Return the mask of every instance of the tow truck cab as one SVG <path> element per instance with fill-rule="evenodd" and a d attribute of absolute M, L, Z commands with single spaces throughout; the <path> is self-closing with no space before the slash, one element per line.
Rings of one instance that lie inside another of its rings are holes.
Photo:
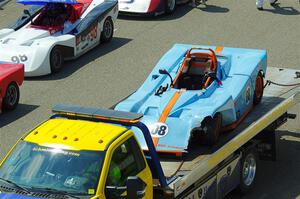
<path fill-rule="evenodd" d="M 148 165 L 144 155 L 132 131 L 123 126 L 85 120 L 81 120 L 77 117 L 71 118 L 57 116 L 46 121 L 26 135 L 22 137 L 0 164 L 0 180 L 4 182 L 2 187 L 17 189 L 20 187 L 12 186 L 7 181 L 15 183 L 25 190 L 13 191 L 16 194 L 24 196 L 24 198 L 40 196 L 53 198 L 56 195 L 70 195 L 76 198 L 106 199 L 123 198 L 153 198 L 153 184 L 152 173 Z"/>

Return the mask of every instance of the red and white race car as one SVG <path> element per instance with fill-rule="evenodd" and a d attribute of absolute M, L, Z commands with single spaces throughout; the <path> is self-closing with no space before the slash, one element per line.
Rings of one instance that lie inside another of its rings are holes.
<path fill-rule="evenodd" d="M 119 8 L 120 14 L 127 14 L 132 15 L 136 14 L 157 15 L 165 13 L 170 14 L 174 12 L 176 8 L 177 4 L 185 3 L 189 1 L 190 0 L 119 0 Z"/>
<path fill-rule="evenodd" d="M 15 109 L 18 104 L 20 96 L 19 86 L 22 85 L 24 78 L 24 65 L 22 64 L 15 64 L 0 62 L 0 113 L 4 110 L 11 110 Z"/>
<path fill-rule="evenodd" d="M 0 30 L 0 59 L 3 61 L 24 64 L 25 72 L 25 76 L 40 76 L 58 72 L 63 68 L 63 61 L 77 58 L 95 47 L 100 43 L 108 42 L 112 39 L 114 31 L 114 23 L 118 14 L 118 0 L 17 0 L 17 2 L 26 5 L 31 5 L 31 7 L 23 13 L 11 27 Z"/>

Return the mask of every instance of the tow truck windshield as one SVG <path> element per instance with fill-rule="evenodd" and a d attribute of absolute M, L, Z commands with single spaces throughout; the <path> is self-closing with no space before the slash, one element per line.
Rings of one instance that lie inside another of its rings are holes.
<path fill-rule="evenodd" d="M 98 151 L 81 151 L 65 150 L 58 147 L 46 147 L 24 141 L 20 141 L 12 153 L 4 162 L 0 168 L 0 183 L 4 183 L 11 182 L 18 186 L 31 191 L 52 193 L 63 194 L 61 193 L 76 195 L 95 195 L 104 158 L 104 152 Z"/>

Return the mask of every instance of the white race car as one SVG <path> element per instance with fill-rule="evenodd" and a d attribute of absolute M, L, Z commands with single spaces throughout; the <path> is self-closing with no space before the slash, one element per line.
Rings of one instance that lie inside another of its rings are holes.
<path fill-rule="evenodd" d="M 188 2 L 190 0 L 119 0 L 119 10 L 121 14 L 134 15 L 138 14 L 147 15 L 157 15 L 165 13 L 170 14 L 174 12 L 177 4 L 184 3 Z"/>
<path fill-rule="evenodd" d="M 16 2 L 28 5 L 34 5 L 28 10 L 24 10 L 24 14 L 18 18 L 15 24 L 9 28 L 0 30 L 0 59 L 4 61 L 24 64 L 25 68 L 25 76 L 39 76 L 57 72 L 61 70 L 64 60 L 77 58 L 102 42 L 107 42 L 112 39 L 114 31 L 114 23 L 118 14 L 118 0 L 19 0 Z"/>

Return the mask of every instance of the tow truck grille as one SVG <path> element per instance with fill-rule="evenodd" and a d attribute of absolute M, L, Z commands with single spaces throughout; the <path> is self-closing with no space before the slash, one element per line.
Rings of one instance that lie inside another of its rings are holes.
<path fill-rule="evenodd" d="M 1 185 L 0 188 L 1 191 L 6 192 L 13 192 L 17 194 L 26 195 L 27 195 L 27 193 L 21 190 L 16 189 L 4 186 Z"/>
<path fill-rule="evenodd" d="M 65 196 L 56 194 L 40 193 L 33 193 L 29 196 L 32 196 L 42 198 L 61 199 L 66 199 L 69 197 Z"/>

